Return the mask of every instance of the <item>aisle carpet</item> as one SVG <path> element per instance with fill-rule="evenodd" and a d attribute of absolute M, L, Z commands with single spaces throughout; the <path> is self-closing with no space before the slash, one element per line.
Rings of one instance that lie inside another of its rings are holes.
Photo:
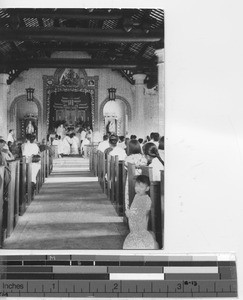
<path fill-rule="evenodd" d="M 5 240 L 4 248 L 9 249 L 122 249 L 123 242 L 128 232 L 127 226 L 123 222 L 122 217 L 119 217 L 111 203 L 101 189 L 97 179 L 89 170 L 89 164 L 88 160 L 80 157 L 67 157 L 54 160 L 54 166 L 52 174 L 47 178 L 40 191 L 23 216 L 19 217 L 19 221 L 14 231 L 10 237 Z"/>

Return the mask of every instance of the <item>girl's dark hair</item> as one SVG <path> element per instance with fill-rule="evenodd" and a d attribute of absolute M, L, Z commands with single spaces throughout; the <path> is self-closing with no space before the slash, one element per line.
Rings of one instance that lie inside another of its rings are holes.
<path fill-rule="evenodd" d="M 119 138 L 120 142 L 124 142 L 125 140 L 125 136 L 119 136 Z"/>
<path fill-rule="evenodd" d="M 159 145 L 158 149 L 163 150 L 164 150 L 164 136 L 162 136 L 159 141 Z"/>
<path fill-rule="evenodd" d="M 127 155 L 142 153 L 140 143 L 139 144 L 138 140 L 130 140 L 128 144 Z"/>
<path fill-rule="evenodd" d="M 138 175 L 136 178 L 136 182 L 138 183 L 142 183 L 148 186 L 150 186 L 150 180 L 148 176 L 144 175 Z"/>
<path fill-rule="evenodd" d="M 161 158 L 159 154 L 157 146 L 153 143 L 147 142 L 149 143 L 144 144 L 143 149 L 144 154 L 149 156 L 153 158 L 157 157 L 162 164 L 164 165 L 164 161 Z"/>

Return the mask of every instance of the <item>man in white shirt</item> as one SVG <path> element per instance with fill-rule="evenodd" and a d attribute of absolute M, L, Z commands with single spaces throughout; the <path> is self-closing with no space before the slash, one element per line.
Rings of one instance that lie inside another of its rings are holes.
<path fill-rule="evenodd" d="M 110 148 L 110 145 L 108 139 L 108 135 L 104 135 L 103 137 L 103 141 L 99 143 L 98 148 L 97 146 L 97 150 L 102 151 L 100 152 L 104 152 L 109 146 Z"/>
<path fill-rule="evenodd" d="M 118 146 L 125 150 L 126 149 L 125 138 L 124 136 L 119 136 L 119 141 L 117 145 Z"/>
<path fill-rule="evenodd" d="M 127 156 L 125 150 L 118 146 L 117 145 L 118 140 L 118 136 L 114 134 L 111 134 L 110 139 L 109 137 L 109 141 L 110 145 L 114 148 L 113 149 L 110 153 L 109 151 L 109 155 L 114 156 L 118 155 L 120 161 L 121 160 L 125 160 L 126 156 Z"/>

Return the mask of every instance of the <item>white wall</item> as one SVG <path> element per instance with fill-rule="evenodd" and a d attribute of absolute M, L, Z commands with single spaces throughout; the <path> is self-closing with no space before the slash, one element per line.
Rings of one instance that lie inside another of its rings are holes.
<path fill-rule="evenodd" d="M 131 110 L 135 110 L 135 98 L 134 87 L 124 78 L 117 71 L 113 71 L 109 69 L 86 69 L 87 75 L 90 76 L 99 76 L 98 89 L 98 107 L 100 108 L 101 103 L 108 97 L 108 88 L 113 87 L 117 88 L 116 95 L 125 99 L 131 105 Z M 53 76 L 56 69 L 30 69 L 30 70 L 22 72 L 18 78 L 10 85 L 8 96 L 8 111 L 10 106 L 16 97 L 26 94 L 26 88 L 31 87 L 35 89 L 34 96 L 40 103 L 43 111 L 43 81 L 42 76 L 44 75 Z M 142 94 L 143 99 L 138 99 L 144 101 L 145 112 L 144 121 L 146 125 L 147 131 L 144 135 L 144 137 L 152 131 L 158 131 L 158 94 L 152 95 L 149 94 L 146 88 L 147 93 Z M 133 134 L 133 130 L 137 127 L 136 118 L 136 111 L 133 118 L 132 118 L 128 128 L 129 134 Z M 78 56 L 76 51 L 65 55 L 69 57 L 72 53 L 75 58 L 83 57 L 83 52 Z M 64 53 L 55 53 L 54 57 L 64 57 Z M 98 120 L 100 125 L 100 132 L 103 133 L 102 128 L 102 120 Z M 15 123 L 9 124 L 9 128 L 15 128 Z"/>
<path fill-rule="evenodd" d="M 16 97 L 26 94 L 26 88 L 31 87 L 35 89 L 34 93 L 34 97 L 39 101 L 43 110 L 43 83 L 42 76 L 45 75 L 53 76 L 56 69 L 30 69 L 30 70 L 22 72 L 18 78 L 11 84 L 9 88 L 8 99 L 8 111 L 12 103 Z M 117 95 L 118 95 L 124 98 L 130 103 L 131 107 L 133 106 L 133 96 L 131 90 L 131 84 L 116 71 L 112 71 L 108 69 L 86 69 L 87 75 L 90 76 L 99 76 L 98 91 L 98 107 L 100 107 L 100 104 L 107 98 L 108 94 L 108 88 L 113 87 L 117 87 Z M 9 128 L 15 128 L 15 124 L 9 124 Z"/>

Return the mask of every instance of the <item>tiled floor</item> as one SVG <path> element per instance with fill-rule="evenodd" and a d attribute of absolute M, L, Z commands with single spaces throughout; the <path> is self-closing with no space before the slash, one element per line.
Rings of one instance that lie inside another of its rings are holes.
<path fill-rule="evenodd" d="M 96 177 L 91 174 L 88 169 L 88 160 L 83 158 L 66 158 L 55 160 L 53 172 L 45 181 L 39 194 L 35 196 L 34 200 L 30 205 L 24 215 L 20 217 L 17 225 L 11 236 L 5 240 L 4 248 L 9 249 L 122 249 L 123 242 L 128 232 L 128 230 L 121 217 L 117 215 L 115 210 L 110 202 L 102 192 Z"/>

